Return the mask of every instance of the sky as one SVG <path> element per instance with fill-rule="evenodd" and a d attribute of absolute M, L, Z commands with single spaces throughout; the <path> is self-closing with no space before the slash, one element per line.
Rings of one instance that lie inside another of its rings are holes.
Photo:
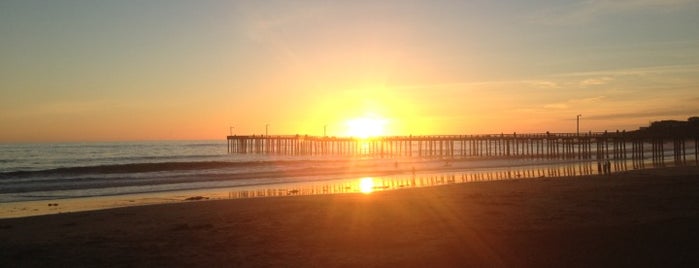
<path fill-rule="evenodd" d="M 380 135 L 399 135 L 576 132 L 576 115 L 580 115 L 580 132 L 632 130 L 656 120 L 682 120 L 699 115 L 699 0 L 479 1 L 181 1 L 173 0 L 65 1 L 0 0 L 0 142 L 26 142 L 221 139 L 228 135 L 290 134 L 342 136 L 355 135 L 362 122 L 370 122 Z"/>

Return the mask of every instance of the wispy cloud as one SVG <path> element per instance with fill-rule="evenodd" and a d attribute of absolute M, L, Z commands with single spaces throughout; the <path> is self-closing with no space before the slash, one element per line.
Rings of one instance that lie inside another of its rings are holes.
<path fill-rule="evenodd" d="M 581 98 L 575 99 L 571 99 L 563 102 L 543 104 L 543 110 L 557 110 L 568 109 L 581 106 L 579 105 L 592 105 L 601 102 L 606 99 L 606 96 L 597 96 L 593 97 Z"/>
<path fill-rule="evenodd" d="M 634 76 L 656 74 L 681 73 L 692 73 L 699 72 L 699 64 L 688 64 L 684 65 L 671 65 L 655 66 L 634 68 L 616 69 L 603 70 L 586 72 L 562 73 L 551 76 L 553 77 L 602 77 L 625 76 Z"/>
<path fill-rule="evenodd" d="M 400 85 L 392 86 L 392 88 L 399 89 L 451 89 L 455 88 L 460 89 L 486 89 L 491 90 L 496 88 L 500 88 L 504 89 L 509 88 L 526 88 L 549 89 L 554 89 L 561 88 L 561 85 L 557 82 L 553 80 L 543 79 L 527 79 L 525 80 L 499 80 L 483 81 L 461 82 L 442 83 L 424 84 Z"/>
<path fill-rule="evenodd" d="M 651 88 L 655 90 L 680 90 L 684 92 L 687 87 L 699 86 L 698 81 L 695 77 L 699 77 L 699 64 L 679 64 L 677 65 L 664 65 L 629 68 L 606 69 L 578 72 L 565 72 L 550 74 L 522 79 L 504 79 L 500 80 L 442 81 L 435 80 L 434 83 L 403 83 L 399 80 L 388 82 L 385 86 L 392 90 L 404 92 L 422 92 L 439 93 L 458 92 L 462 93 L 486 91 L 490 94 L 497 93 L 512 93 L 533 92 L 544 95 L 544 99 L 554 96 L 561 96 L 560 102 L 570 98 L 571 94 L 578 94 L 572 92 L 589 92 L 585 94 L 607 95 L 611 97 L 611 93 L 632 92 L 640 89 Z"/>
<path fill-rule="evenodd" d="M 530 17 L 532 21 L 540 23 L 553 24 L 577 24 L 593 22 L 600 17 L 623 13 L 647 10 L 659 11 L 676 10 L 686 6 L 699 3 L 697 0 L 588 0 L 551 8 L 538 12 Z"/>
<path fill-rule="evenodd" d="M 595 86 L 604 85 L 608 83 L 614 79 L 610 77 L 598 77 L 596 78 L 590 78 L 582 80 L 579 84 L 583 87 L 588 87 Z"/>
<path fill-rule="evenodd" d="M 554 103 L 552 104 L 548 104 L 544 105 L 544 108 L 547 109 L 566 109 L 570 106 L 564 103 Z"/>
<path fill-rule="evenodd" d="M 655 118 L 659 117 L 668 118 L 672 118 L 687 119 L 683 117 L 685 117 L 699 114 L 699 108 L 686 108 L 682 109 L 665 109 L 661 110 L 641 111 L 621 113 L 603 114 L 595 114 L 584 117 L 589 120 L 603 120 L 626 119 L 649 118 Z"/>
<path fill-rule="evenodd" d="M 574 103 L 578 103 L 587 104 L 596 103 L 604 100 L 605 98 L 606 100 L 606 96 L 597 96 L 593 97 L 583 98 L 570 100 L 569 102 Z"/>
<path fill-rule="evenodd" d="M 242 9 L 247 18 L 246 25 L 248 38 L 263 47 L 267 48 L 271 54 L 276 55 L 281 60 L 294 65 L 303 65 L 304 61 L 302 56 L 298 55 L 293 46 L 289 42 L 287 36 L 289 32 L 299 28 L 305 23 L 317 19 L 324 11 L 324 7 L 313 7 L 307 6 L 287 9 L 284 13 L 278 13 L 271 11 L 267 11 L 263 8 L 255 5 L 247 6 L 243 5 Z"/>

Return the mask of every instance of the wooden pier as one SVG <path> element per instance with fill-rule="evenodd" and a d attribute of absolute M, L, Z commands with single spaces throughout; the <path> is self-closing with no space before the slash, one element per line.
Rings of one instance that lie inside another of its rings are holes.
<path fill-rule="evenodd" d="M 364 156 L 380 158 L 392 158 L 409 157 L 447 159 L 468 158 L 538 158 L 600 160 L 621 159 L 641 159 L 650 158 L 655 162 L 664 162 L 666 157 L 671 157 L 678 162 L 687 161 L 688 157 L 692 160 L 699 161 L 699 133 L 688 135 L 651 135 L 619 131 L 577 134 L 573 133 L 555 133 L 463 135 L 397 136 L 390 136 L 367 138 L 309 136 L 305 135 L 291 135 L 269 136 L 264 135 L 228 136 L 228 153 L 233 154 L 319 155 L 340 156 Z"/>

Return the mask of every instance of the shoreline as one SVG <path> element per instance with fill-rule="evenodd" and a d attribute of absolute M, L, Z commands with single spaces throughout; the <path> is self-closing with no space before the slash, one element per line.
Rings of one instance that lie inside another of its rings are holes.
<path fill-rule="evenodd" d="M 482 181 L 492 181 L 564 177 L 599 176 L 591 162 L 580 163 L 575 161 L 577 168 L 553 165 L 517 165 L 504 168 L 482 168 L 474 167 L 470 169 L 448 166 L 421 167 L 417 174 L 410 175 L 409 170 L 368 170 L 339 174 L 335 178 L 313 179 L 298 181 L 273 181 L 248 185 L 208 187 L 202 188 L 166 190 L 153 190 L 143 192 L 76 197 L 53 198 L 0 203 L 0 219 L 67 213 L 124 207 L 185 202 L 190 198 L 213 200 L 268 197 L 296 195 L 316 195 L 358 193 L 365 191 L 360 184 L 362 179 L 373 179 L 371 191 L 400 190 L 412 188 L 431 187 L 447 184 L 471 183 Z M 658 167 L 628 170 L 623 167 L 611 175 L 627 172 L 637 172 L 658 169 Z M 278 178 L 295 178 L 293 173 L 292 176 Z M 669 169 L 675 167 L 663 167 Z"/>
<path fill-rule="evenodd" d="M 62 175 L 78 176 L 74 179 L 67 179 L 63 178 L 59 181 L 39 187 L 31 185 L 31 191 L 64 190 L 87 190 L 114 187 L 142 186 L 198 182 L 231 182 L 255 179 L 286 178 L 293 178 L 315 176 L 342 176 L 346 177 L 359 175 L 372 176 L 383 176 L 410 172 L 410 166 L 422 171 L 432 171 L 467 170 L 521 167 L 526 166 L 546 166 L 589 163 L 594 161 L 566 160 L 557 159 L 553 160 L 531 159 L 519 162 L 523 159 L 486 158 L 480 159 L 424 159 L 420 160 L 406 159 L 391 160 L 387 159 L 353 159 L 321 161 L 317 160 L 302 161 L 238 162 L 191 162 L 145 163 L 105 166 L 90 166 L 63 168 L 34 171 L 21 171 L 0 173 L 0 179 L 22 179 L 34 176 L 49 176 Z M 196 174 L 184 175 L 176 173 L 166 177 L 152 176 L 158 172 L 169 171 L 196 171 L 221 168 L 236 168 L 277 167 L 278 163 L 283 167 L 297 167 L 292 169 L 258 170 L 246 170 L 228 173 Z M 114 177 L 98 177 L 103 174 L 113 176 L 119 174 L 131 175 L 139 173 L 139 177 L 131 177 L 126 181 L 114 180 Z M 27 190 L 13 191 L 8 188 L 0 189 L 0 194 L 11 194 L 22 193 Z M 134 167 L 148 166 L 149 168 L 122 170 L 124 166 Z M 86 185 L 64 185 L 68 183 L 78 183 L 91 182 Z M 107 186 L 93 188 L 103 182 Z M 96 177 L 80 177 L 86 175 L 95 175 Z M 81 171 L 76 173 L 72 171 Z"/>
<path fill-rule="evenodd" d="M 699 237 L 699 212 L 695 206 L 699 201 L 699 166 L 627 171 L 608 175 L 525 179 L 447 185 L 363 194 L 322 195 L 183 202 L 0 220 L 0 258 L 15 266 L 232 266 L 247 267 L 270 266 L 368 266 L 379 267 L 470 266 L 569 267 L 612 266 L 694 266 L 699 264 L 696 241 Z"/>

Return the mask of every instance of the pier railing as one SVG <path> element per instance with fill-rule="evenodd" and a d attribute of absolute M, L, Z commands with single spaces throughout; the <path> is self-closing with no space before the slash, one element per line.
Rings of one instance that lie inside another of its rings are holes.
<path fill-rule="evenodd" d="M 685 161 L 689 157 L 699 162 L 699 133 L 656 133 L 652 134 L 633 132 L 610 132 L 564 133 L 524 133 L 461 135 L 380 136 L 367 138 L 297 135 L 237 135 L 227 136 L 229 154 L 238 154 L 325 155 L 356 156 L 366 156 L 382 158 L 405 157 L 436 158 L 444 159 L 486 157 L 584 159 L 595 160 L 637 158 L 643 159 L 649 156 L 655 161 L 664 161 L 666 155 L 674 157 L 676 161 Z"/>

